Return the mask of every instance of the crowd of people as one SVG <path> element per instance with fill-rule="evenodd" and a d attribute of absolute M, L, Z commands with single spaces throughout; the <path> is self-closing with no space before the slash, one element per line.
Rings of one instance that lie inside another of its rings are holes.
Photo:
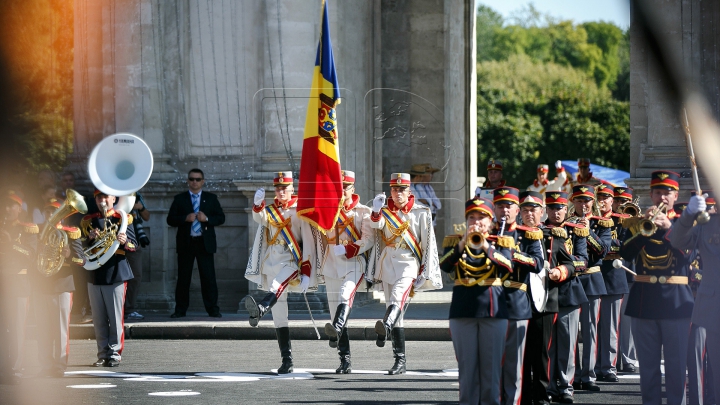
<path fill-rule="evenodd" d="M 449 274 L 454 283 L 450 314 L 450 329 L 459 369 L 460 404 L 520 404 L 573 403 L 575 390 L 601 391 L 597 381 L 617 382 L 619 372 L 640 373 L 643 404 L 661 404 L 663 360 L 667 404 L 685 404 L 687 387 L 690 403 L 714 403 L 713 376 L 708 357 L 718 356 L 710 339 L 716 326 L 708 327 L 716 317 L 691 318 L 695 291 L 701 296 L 705 283 L 700 285 L 703 253 L 696 250 L 697 238 L 674 238 L 670 231 L 680 218 L 692 232 L 709 231 L 718 221 L 692 229 L 692 218 L 705 209 L 714 214 L 714 199 L 695 195 L 689 203 L 677 204 L 680 174 L 666 170 L 653 171 L 650 185 L 652 205 L 646 212 L 637 206 L 633 188 L 613 185 L 592 175 L 589 159 L 578 159 L 579 173 L 572 179 L 557 162 L 558 177 L 548 180 L 548 165 L 538 165 L 538 179 L 524 190 L 507 186 L 502 175 L 502 160 L 489 161 L 487 181 L 465 205 L 465 232 L 445 236 L 438 255 L 433 224 L 432 194 L 427 192 L 429 165 L 414 165 L 409 173 L 393 173 L 389 181 L 390 198 L 380 193 L 365 207 L 354 193 L 354 172 L 343 171 L 344 199 L 337 227 L 324 234 L 297 216 L 292 173 L 280 171 L 274 179 L 274 201 L 267 205 L 264 188 L 256 191 L 252 216 L 259 225 L 245 277 L 267 292 L 260 301 L 249 295 L 244 300 L 251 326 L 257 326 L 263 316 L 272 311 L 282 361 L 277 373 L 294 371 L 287 313 L 287 292 L 305 292 L 324 282 L 331 307 L 331 321 L 324 326 L 331 347 L 336 348 L 341 362 L 336 373 L 352 373 L 347 329 L 354 296 L 362 282 L 385 294 L 386 314 L 375 324 L 376 346 L 383 347 L 390 339 L 395 360 L 387 374 L 403 374 L 407 367 L 403 318 L 413 293 L 442 287 L 439 270 Z M 712 233 L 711 245 L 719 239 Z"/>
<path fill-rule="evenodd" d="M 502 160 L 489 160 L 487 181 L 466 204 L 466 233 L 446 236 L 440 266 L 455 278 L 450 317 L 450 328 L 459 365 L 460 403 L 507 404 L 573 403 L 575 390 L 601 391 L 596 381 L 618 382 L 618 372 L 640 373 L 642 404 L 662 404 L 662 363 L 667 404 L 713 404 L 720 384 L 708 360 L 718 357 L 717 316 L 706 312 L 715 286 L 702 278 L 702 269 L 717 258 L 718 224 L 713 197 L 694 195 L 688 203 L 678 203 L 680 174 L 667 170 L 654 171 L 649 186 L 652 205 L 646 212 L 636 205 L 632 188 L 612 185 L 591 175 L 589 159 L 578 159 L 579 172 L 572 180 L 557 161 L 558 177 L 547 180 L 548 165 L 539 165 L 537 179 L 524 192 L 506 185 L 502 177 Z M 695 226 L 694 219 L 705 210 L 711 214 L 709 224 Z M 532 284 L 535 274 L 544 274 L 540 286 Z M 698 307 L 705 290 L 706 306 Z"/>
<path fill-rule="evenodd" d="M 504 184 L 502 160 L 490 159 L 487 180 L 465 204 L 464 231 L 445 236 L 438 245 L 433 224 L 441 204 L 430 184 L 436 169 L 428 164 L 413 165 L 409 173 L 393 173 L 389 181 L 390 197 L 378 193 L 366 207 L 355 192 L 355 173 L 342 171 L 343 198 L 335 227 L 323 233 L 297 215 L 292 172 L 276 172 L 273 199 L 268 205 L 263 187 L 253 197 L 252 218 L 259 224 L 244 276 L 266 294 L 244 297 L 250 325 L 256 328 L 263 316 L 272 311 L 281 360 L 278 374 L 294 372 L 288 315 L 288 291 L 304 293 L 324 283 L 330 308 L 330 321 L 324 326 L 331 348 L 336 348 L 341 362 L 336 373 L 352 373 L 348 324 L 357 289 L 367 286 L 385 293 L 386 313 L 375 325 L 377 347 L 392 343 L 394 362 L 387 374 L 404 374 L 407 366 L 403 320 L 410 298 L 417 292 L 442 288 L 442 271 L 448 274 L 454 284 L 449 316 L 451 334 L 459 368 L 460 403 L 517 404 L 573 403 L 575 390 L 601 391 L 597 381 L 618 382 L 618 372 L 640 373 L 642 401 L 646 404 L 661 404 L 663 360 L 667 404 L 685 404 L 688 385 L 691 404 L 714 403 L 713 387 L 720 388 L 707 357 L 718 367 L 718 321 L 711 311 L 693 311 L 694 303 L 713 304 L 714 285 L 702 280 L 702 267 L 714 264 L 720 242 L 714 198 L 695 194 L 688 203 L 677 203 L 680 175 L 667 169 L 653 172 L 649 186 L 652 205 L 646 212 L 636 205 L 633 188 L 613 185 L 592 176 L 589 159 L 578 159 L 579 173 L 571 179 L 557 161 L 557 177 L 549 181 L 547 165 L 538 165 L 537 178 L 525 191 Z M 0 250 L 2 261 L 2 329 L 0 333 L 0 372 L 16 376 L 22 373 L 25 324 L 33 307 L 38 326 L 44 329 L 38 351 L 43 375 L 61 376 L 67 366 L 70 315 L 74 306 L 93 321 L 98 349 L 97 367 L 117 367 L 122 359 L 124 318 L 142 319 L 135 306 L 142 269 L 139 250 L 150 242 L 140 225 L 150 217 L 140 194 L 126 218 L 114 208 L 116 197 L 97 190 L 87 199 L 89 213 L 57 218 L 58 209 L 73 198 L 65 192 L 75 186 L 72 173 L 63 173 L 59 187 L 52 172 L 41 172 L 32 193 L 15 186 L 5 194 Z M 188 190 L 176 195 L 167 216 L 167 225 L 177 228 L 178 277 L 174 318 L 186 317 L 192 268 L 197 260 L 204 306 L 210 317 L 221 317 L 213 256 L 217 249 L 215 229 L 226 221 L 216 194 L 204 191 L 205 175 L 199 168 L 188 172 Z M 60 270 L 46 278 L 37 271 L 36 257 L 45 249 L 42 230 L 48 223 L 68 239 L 61 252 L 65 259 Z M 87 272 L 92 246 L 110 228 L 118 247 L 109 259 Z M 694 219 L 703 211 L 710 212 L 710 223 L 695 226 Z M 709 272 L 705 280 L 717 280 L 715 273 Z"/>

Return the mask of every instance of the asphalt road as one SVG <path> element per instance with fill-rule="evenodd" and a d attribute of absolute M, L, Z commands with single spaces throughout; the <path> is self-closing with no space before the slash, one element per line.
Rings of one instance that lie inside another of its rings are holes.
<path fill-rule="evenodd" d="M 334 372 L 339 363 L 335 350 L 328 347 L 326 341 L 293 341 L 293 348 L 296 373 L 280 378 L 272 372 L 280 365 L 279 351 L 276 342 L 265 340 L 127 340 L 122 364 L 116 368 L 95 368 L 87 366 L 95 360 L 96 342 L 87 340 L 72 340 L 70 366 L 64 378 L 23 378 L 18 385 L 0 385 L 0 404 L 231 404 L 359 404 L 374 403 L 397 404 L 440 404 L 457 402 L 457 365 L 450 342 L 407 341 L 408 374 L 391 377 L 382 373 L 393 364 L 392 351 L 389 344 L 384 348 L 377 348 L 373 341 L 352 341 L 354 374 L 337 376 Z M 621 375 L 621 381 L 615 384 L 601 383 L 602 393 L 575 392 L 575 404 L 640 404 L 639 375 Z M 26 375 L 38 372 L 38 363 L 29 347 Z"/>

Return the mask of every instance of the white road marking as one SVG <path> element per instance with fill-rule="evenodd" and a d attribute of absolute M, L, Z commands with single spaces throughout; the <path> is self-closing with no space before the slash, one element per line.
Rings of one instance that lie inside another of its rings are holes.
<path fill-rule="evenodd" d="M 188 396 L 192 396 L 201 395 L 199 394 L 201 393 L 192 391 L 186 390 L 181 390 L 181 391 L 159 392 L 152 392 L 147 394 L 150 396 L 162 396 L 167 397 Z"/>
<path fill-rule="evenodd" d="M 86 385 L 70 385 L 66 387 L 68 388 L 81 389 L 95 389 L 112 388 L 116 388 L 117 386 L 118 385 L 108 384 L 88 384 Z"/>
<path fill-rule="evenodd" d="M 248 382 L 263 380 L 300 380 L 313 379 L 315 374 L 336 374 L 334 369 L 304 368 L 296 368 L 293 373 L 280 375 L 274 374 L 242 373 L 225 372 L 213 373 L 166 374 L 138 373 L 126 373 L 101 370 L 87 370 L 66 372 L 66 376 L 86 376 L 100 378 L 120 378 L 126 381 L 143 382 Z M 405 375 L 414 376 L 421 376 L 458 378 L 458 369 L 449 369 L 434 371 L 407 371 Z M 364 374 L 387 375 L 387 370 L 358 370 L 354 369 L 351 374 Z M 271 372 L 276 373 L 276 368 Z"/>
<path fill-rule="evenodd" d="M 160 381 L 165 382 L 244 382 L 257 381 L 265 379 L 314 379 L 313 375 L 309 373 L 299 372 L 281 375 L 242 373 L 203 373 L 181 374 L 150 374 L 122 373 L 107 371 L 87 370 L 89 371 L 79 371 L 67 372 L 66 375 L 83 376 L 87 376 L 103 378 L 121 378 L 126 381 L 145 382 L 156 382 Z"/>

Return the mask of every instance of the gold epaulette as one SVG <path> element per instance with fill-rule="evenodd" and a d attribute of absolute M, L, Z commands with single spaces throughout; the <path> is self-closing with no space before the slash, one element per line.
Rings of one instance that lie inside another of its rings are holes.
<path fill-rule="evenodd" d="M 602 227 L 606 228 L 610 228 L 614 225 L 614 221 L 610 218 L 606 218 L 602 219 L 598 219 L 598 220 L 597 224 Z"/>
<path fill-rule="evenodd" d="M 566 230 L 564 228 L 560 227 L 555 227 L 551 229 L 551 234 L 556 237 L 561 237 L 559 238 L 567 239 L 568 235 Z"/>
<path fill-rule="evenodd" d="M 18 222 L 18 225 L 22 227 L 24 233 L 31 234 L 37 234 L 39 233 L 39 229 L 37 225 L 37 224 L 32 223 Z"/>
<path fill-rule="evenodd" d="M 578 227 L 574 228 L 574 234 L 579 237 L 584 237 L 584 238 L 589 236 L 589 229 L 587 228 L 582 227 Z"/>
<path fill-rule="evenodd" d="M 133 220 L 133 218 L 132 214 L 128 214 L 130 213 L 126 214 L 127 218 L 127 223 L 128 225 L 132 224 Z M 116 218 L 121 219 L 120 215 L 118 212 L 114 212 L 113 211 L 112 216 Z"/>
<path fill-rule="evenodd" d="M 69 239 L 77 239 L 81 237 L 81 232 L 79 228 L 75 227 L 68 226 L 64 226 L 60 223 L 56 224 L 56 229 L 63 231 L 64 231 Z"/>
<path fill-rule="evenodd" d="M 79 228 L 73 227 L 68 227 L 63 229 L 66 233 L 68 238 L 73 240 L 78 239 L 81 237 L 81 232 Z"/>
<path fill-rule="evenodd" d="M 542 230 L 538 229 L 533 229 L 535 230 L 529 230 L 525 232 L 525 236 L 527 239 L 534 240 L 542 240 L 543 238 L 543 234 Z"/>
<path fill-rule="evenodd" d="M 447 235 L 443 240 L 443 242 L 442 247 L 445 248 L 449 247 L 453 247 L 457 245 L 461 239 L 461 235 L 453 234 L 455 235 Z"/>
<path fill-rule="evenodd" d="M 513 237 L 511 236 L 498 236 L 496 244 L 499 246 L 505 248 L 514 248 L 515 246 L 515 241 Z"/>

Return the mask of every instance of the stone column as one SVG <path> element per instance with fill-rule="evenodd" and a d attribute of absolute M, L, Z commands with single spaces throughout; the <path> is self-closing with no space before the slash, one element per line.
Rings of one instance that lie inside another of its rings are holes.
<path fill-rule="evenodd" d="M 651 171 L 667 168 L 682 174 L 680 202 L 688 199 L 692 183 L 683 130 L 680 121 L 682 106 L 678 100 L 671 100 L 657 72 L 657 61 L 648 52 L 631 8 L 631 91 L 630 95 L 631 133 L 630 179 L 625 182 L 641 197 L 640 207 L 649 206 L 649 185 Z M 706 2 L 699 0 L 670 0 L 656 3 L 655 7 L 662 21 L 662 30 L 669 45 L 682 57 L 686 67 L 703 88 L 717 119 L 720 96 L 718 92 L 718 51 L 715 45 L 717 36 L 716 31 L 720 15 L 720 6 L 715 2 Z M 706 187 L 705 181 L 701 180 L 701 186 Z"/>

